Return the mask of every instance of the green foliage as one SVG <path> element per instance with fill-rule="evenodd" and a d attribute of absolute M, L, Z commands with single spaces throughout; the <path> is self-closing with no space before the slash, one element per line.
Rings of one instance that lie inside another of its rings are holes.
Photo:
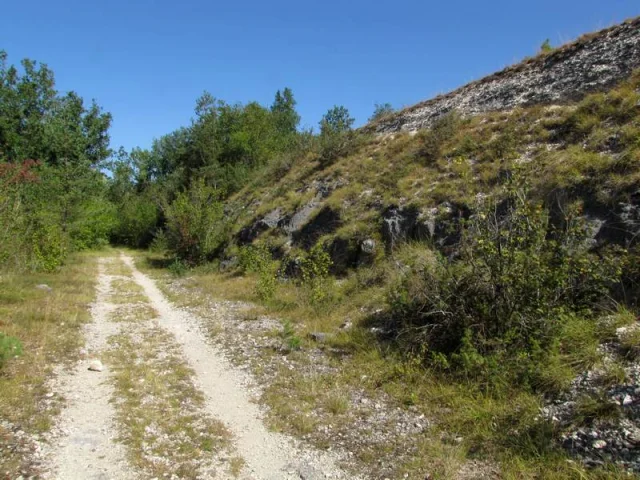
<path fill-rule="evenodd" d="M 340 134 L 351 130 L 355 119 L 351 117 L 347 108 L 343 106 L 335 106 L 328 110 L 320 121 L 320 128 L 321 135 Z"/>
<path fill-rule="evenodd" d="M 111 116 L 100 109 L 95 103 L 86 108 L 81 97 L 72 92 L 61 97 L 56 90 L 53 72 L 45 65 L 26 59 L 21 62 L 22 72 L 15 66 L 7 64 L 7 54 L 0 50 L 0 157 L 12 162 L 19 162 L 29 159 L 38 159 L 53 165 L 59 164 L 63 159 L 75 164 L 98 165 L 110 155 L 108 147 L 109 137 L 107 132 L 111 121 Z"/>
<path fill-rule="evenodd" d="M 310 251 L 300 259 L 301 282 L 307 292 L 309 301 L 313 306 L 321 306 L 329 297 L 328 278 L 329 274 L 329 270 L 332 264 L 330 256 L 325 250 L 322 244 L 318 243 L 312 247 Z"/>
<path fill-rule="evenodd" d="M 259 276 L 255 289 L 257 296 L 264 302 L 268 302 L 274 298 L 277 286 L 277 280 L 276 276 L 277 272 L 277 266 L 275 262 L 269 262 L 271 263 L 264 264 L 258 272 Z"/>
<path fill-rule="evenodd" d="M 392 114 L 395 110 L 390 103 L 386 103 L 382 104 L 375 104 L 373 113 L 369 119 L 369 122 L 373 122 L 379 120 Z"/>
<path fill-rule="evenodd" d="M 300 121 L 300 116 L 295 109 L 296 102 L 293 96 L 293 91 L 289 88 L 285 88 L 281 93 L 279 89 L 276 93 L 274 101 L 270 109 L 274 118 L 274 122 L 278 131 L 286 141 L 287 138 L 293 139 L 295 135 L 297 127 Z"/>
<path fill-rule="evenodd" d="M 295 330 L 292 324 L 289 320 L 283 321 L 283 328 L 280 335 L 285 344 L 286 348 L 291 351 L 299 350 L 301 346 L 301 341 L 300 337 L 296 335 Z"/>
<path fill-rule="evenodd" d="M 63 233 L 60 228 L 54 225 L 45 225 L 35 231 L 32 239 L 33 249 L 36 265 L 35 269 L 47 272 L 52 272 L 62 265 L 67 255 L 67 250 Z"/>
<path fill-rule="evenodd" d="M 165 253 L 168 249 L 168 243 L 166 233 L 164 230 L 157 230 L 154 233 L 153 238 L 149 246 L 149 251 L 157 253 Z"/>
<path fill-rule="evenodd" d="M 267 245 L 262 244 L 258 245 L 251 245 L 242 247 L 239 252 L 239 267 L 244 272 L 258 273 L 258 279 L 255 288 L 256 295 L 263 301 L 267 302 L 273 299 L 277 286 L 277 263 L 273 261 L 271 253 Z"/>
<path fill-rule="evenodd" d="M 145 195 L 134 195 L 130 194 L 124 196 L 118 212 L 117 222 L 112 229 L 112 237 L 116 243 L 124 244 L 134 247 L 143 247 L 148 246 L 153 239 L 153 233 L 158 222 L 159 213 L 156 203 Z"/>
<path fill-rule="evenodd" d="M 173 202 L 164 206 L 164 212 L 166 219 L 166 234 L 168 250 L 189 265 L 195 265 L 210 259 L 214 252 L 221 246 L 224 239 L 225 224 L 223 218 L 223 213 L 219 190 L 206 185 L 203 178 L 194 182 L 187 191 L 179 193 Z"/>
<path fill-rule="evenodd" d="M 640 99 L 640 94 L 630 85 L 626 85 L 620 88 L 607 93 L 598 93 L 589 95 L 583 99 L 573 113 L 566 118 L 558 128 L 558 134 L 568 141 L 576 143 L 583 141 L 593 130 L 604 124 L 624 125 L 638 115 L 638 103 Z"/>
<path fill-rule="evenodd" d="M 115 205 L 102 199 L 95 198 L 89 200 L 78 209 L 78 217 L 74 223 L 70 225 L 69 230 L 72 243 L 75 250 L 82 250 L 100 247 L 107 244 L 110 237 L 118 224 L 120 217 Z"/>
<path fill-rule="evenodd" d="M 9 360 L 17 356 L 21 355 L 23 351 L 22 344 L 19 339 L 5 334 L 0 331 L 0 370 L 4 367 Z"/>
<path fill-rule="evenodd" d="M 552 52 L 554 49 L 551 44 L 550 39 L 547 39 L 541 44 L 540 49 L 540 53 L 542 53 L 544 54 Z"/>
<path fill-rule="evenodd" d="M 334 106 L 325 114 L 320 122 L 320 135 L 319 139 L 322 162 L 326 164 L 336 159 L 337 157 L 346 153 L 348 147 L 352 142 L 354 138 L 352 127 L 355 119 L 351 117 L 348 110 L 343 106 Z"/>
<path fill-rule="evenodd" d="M 169 264 L 167 268 L 171 274 L 177 277 L 181 277 L 187 273 L 189 269 L 189 266 L 179 258 L 174 258 L 174 260 Z"/>
<path fill-rule="evenodd" d="M 418 135 L 418 140 L 419 146 L 416 152 L 416 157 L 422 162 L 428 165 L 433 164 L 441 155 L 445 142 L 452 138 L 455 134 L 460 125 L 461 120 L 458 115 L 454 113 L 450 113 L 438 118 L 429 129 L 420 131 Z"/>
<path fill-rule="evenodd" d="M 259 244 L 255 245 L 250 245 L 244 246 L 239 249 L 239 266 L 242 272 L 247 273 L 257 273 L 265 269 L 265 268 L 272 260 L 272 256 L 267 245 L 263 244 Z"/>
<path fill-rule="evenodd" d="M 72 92 L 62 96 L 56 91 L 53 73 L 47 66 L 27 59 L 22 61 L 21 68 L 8 65 L 6 52 L 0 52 L 0 222 L 3 226 L 0 236 L 0 269 L 24 270 L 33 269 L 52 271 L 61 265 L 69 251 L 95 247 L 105 243 L 115 222 L 115 209 L 105 198 L 107 181 L 100 171 L 110 154 L 108 131 L 112 117 L 94 103 L 86 107 L 82 98 Z"/>
<path fill-rule="evenodd" d="M 488 202 L 471 220 L 465 230 L 460 257 L 455 261 L 441 259 L 423 270 L 411 272 L 391 294 L 392 316 L 399 324 L 400 337 L 415 349 L 426 345 L 429 354 L 444 354 L 450 367 L 459 374 L 486 381 L 487 386 L 499 389 L 510 383 L 537 384 L 539 368 L 558 347 L 556 340 L 562 336 L 564 322 L 576 315 L 593 322 L 595 313 L 608 307 L 609 291 L 619 280 L 621 272 L 621 259 L 612 253 L 603 251 L 597 259 L 585 246 L 586 228 L 576 209 L 566 212 L 563 224 L 558 226 L 549 224 L 549 215 L 542 205 L 528 199 L 526 182 L 516 177 L 506 186 L 505 213 L 499 214 L 499 209 Z M 576 366 L 587 360 L 584 354 Z"/>
<path fill-rule="evenodd" d="M 585 395 L 576 401 L 575 410 L 575 422 L 579 425 L 590 425 L 596 420 L 606 420 L 611 421 L 620 418 L 621 414 L 620 408 L 617 404 L 613 403 L 606 398 L 603 398 L 597 395 Z"/>

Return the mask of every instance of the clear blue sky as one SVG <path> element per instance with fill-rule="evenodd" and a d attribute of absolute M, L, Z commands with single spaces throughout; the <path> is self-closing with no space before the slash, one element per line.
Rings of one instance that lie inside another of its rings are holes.
<path fill-rule="evenodd" d="M 376 103 L 390 102 L 396 107 L 406 106 L 452 89 L 535 53 L 546 37 L 555 45 L 640 14 L 639 0 L 536 0 L 532 2 L 460 0 L 428 1 L 326 0 L 320 1 L 250 0 L 212 1 L 68 0 L 64 1 L 20 0 L 3 2 L 0 20 L 0 49 L 7 50 L 11 64 L 26 56 L 46 63 L 54 70 L 59 90 L 75 90 L 86 99 L 95 98 L 114 118 L 111 134 L 113 147 L 148 147 L 153 139 L 190 122 L 196 98 L 205 90 L 229 102 L 257 101 L 269 105 L 277 88 L 292 87 L 304 125 L 316 126 L 323 113 L 336 103 L 347 106 L 360 125 L 366 121 Z"/>

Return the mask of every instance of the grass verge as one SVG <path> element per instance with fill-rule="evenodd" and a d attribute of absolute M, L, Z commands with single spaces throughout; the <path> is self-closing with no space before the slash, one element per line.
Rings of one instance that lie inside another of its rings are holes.
<path fill-rule="evenodd" d="M 95 294 L 94 289 L 99 252 L 75 254 L 58 273 L 4 274 L 0 276 L 0 333 L 19 339 L 22 345 L 23 354 L 16 358 L 11 358 L 0 371 L 0 464 L 0 473 L 11 477 L 37 475 L 37 466 L 32 461 L 32 440 L 48 430 L 60 407 L 54 399 L 47 398 L 47 380 L 56 365 L 72 362 L 78 358 L 78 352 L 83 343 L 81 326 L 90 319 L 88 307 Z"/>

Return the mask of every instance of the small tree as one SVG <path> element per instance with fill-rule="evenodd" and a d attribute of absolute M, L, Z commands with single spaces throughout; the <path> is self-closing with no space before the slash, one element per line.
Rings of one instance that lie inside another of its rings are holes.
<path fill-rule="evenodd" d="M 334 106 L 333 108 L 329 109 L 320 122 L 320 128 L 321 136 L 340 134 L 350 131 L 355 120 L 355 119 L 351 117 L 347 108 L 343 106 Z"/>
<path fill-rule="evenodd" d="M 223 210 L 219 191 L 206 185 L 204 180 L 200 179 L 193 183 L 187 191 L 179 193 L 174 201 L 169 205 L 165 205 L 167 240 L 169 250 L 188 264 L 193 265 L 203 262 L 220 246 L 223 236 Z"/>
<path fill-rule="evenodd" d="M 555 49 L 551 46 L 550 39 L 547 38 L 542 44 L 540 47 L 540 52 L 543 53 L 548 53 L 554 50 Z"/>
<path fill-rule="evenodd" d="M 350 115 L 348 110 L 343 106 L 334 106 L 325 114 L 320 122 L 320 136 L 321 154 L 323 162 L 327 163 L 338 157 L 349 143 L 352 138 L 352 126 L 355 120 Z"/>
<path fill-rule="evenodd" d="M 369 118 L 369 122 L 373 122 L 391 114 L 395 111 L 393 107 L 390 103 L 385 103 L 383 104 L 375 104 L 374 109 L 373 115 Z"/>

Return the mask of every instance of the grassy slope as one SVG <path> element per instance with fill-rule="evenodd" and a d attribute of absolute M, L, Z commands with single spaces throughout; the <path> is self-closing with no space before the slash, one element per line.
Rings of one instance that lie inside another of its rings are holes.
<path fill-rule="evenodd" d="M 264 175 L 236 195 L 230 202 L 239 213 L 234 232 L 278 207 L 289 216 L 315 196 L 314 184 L 322 183 L 333 189 L 318 208 L 328 206 L 338 211 L 343 225 L 330 237 L 357 238 L 380 238 L 380 212 L 387 206 L 413 206 L 422 211 L 435 207 L 446 201 L 472 207 L 478 195 L 492 195 L 503 173 L 518 164 L 525 166 L 540 196 L 558 188 L 580 195 L 586 193 L 604 207 L 614 206 L 638 186 L 640 178 L 640 160 L 638 94 L 640 75 L 636 76 L 607 94 L 592 94 L 578 105 L 539 107 L 482 115 L 444 127 L 437 133 L 420 132 L 416 135 L 399 133 L 384 137 L 360 136 L 349 154 L 328 165 L 320 158 L 310 155 L 291 164 L 278 164 L 265 171 Z M 266 233 L 272 244 L 285 243 L 284 235 L 274 230 Z"/>
<path fill-rule="evenodd" d="M 311 155 L 294 163 L 272 167 L 261 178 L 235 196 L 231 203 L 239 213 L 234 232 L 277 207 L 291 215 L 315 196 L 314 184 L 330 185 L 333 189 L 317 208 L 328 206 L 340 213 L 341 226 L 318 241 L 328 243 L 339 237 L 356 243 L 367 237 L 382 243 L 380 213 L 388 206 L 411 206 L 423 211 L 451 201 L 472 208 L 478 197 L 495 195 L 503 172 L 517 167 L 523 169 L 531 180 L 535 197 L 546 198 L 551 192 L 564 191 L 571 198 L 611 210 L 640 186 L 640 146 L 639 75 L 606 94 L 593 94 L 577 105 L 531 108 L 479 116 L 413 135 L 402 133 L 380 138 L 360 137 L 349 154 L 328 165 Z M 307 332 L 338 332 L 329 345 L 351 352 L 334 363 L 338 371 L 331 385 L 321 386 L 327 395 L 307 396 L 305 379 L 289 371 L 274 380 L 266 401 L 270 404 L 281 428 L 303 435 L 299 427 L 286 422 L 292 398 L 308 409 L 321 409 L 323 403 L 345 385 L 387 392 L 401 408 L 419 408 L 437 425 L 421 443 L 412 460 L 399 467 L 398 472 L 429 472 L 443 478 L 455 478 L 469 459 L 490 459 L 499 465 L 504 478 L 615 478 L 623 474 L 614 468 L 586 472 L 552 445 L 553 428 L 537 420 L 543 396 L 514 388 L 498 396 L 484 393 L 472 379 L 462 382 L 443 377 L 375 341 L 365 328 L 358 328 L 372 312 L 385 306 L 387 290 L 402 273 L 398 265 L 429 263 L 433 254 L 425 243 L 406 244 L 387 256 L 380 250 L 373 265 L 350 271 L 341 281 L 328 283 L 329 300 L 318 309 L 305 289 L 289 283 L 279 284 L 273 300 L 261 302 L 254 288 L 256 277 L 212 273 L 204 269 L 194 271 L 187 286 L 195 295 L 187 302 L 204 303 L 209 296 L 251 301 L 262 305 L 252 314 L 268 313 L 292 324 L 303 347 L 310 346 Z M 580 325 L 569 325 L 565 339 L 583 353 L 576 363 L 598 363 L 597 345 L 603 338 L 585 331 Z M 565 384 L 578 369 L 564 368 L 573 358 L 560 358 L 548 368 L 552 383 Z M 262 233 L 258 241 L 281 247 L 290 255 L 298 253 L 295 246 L 288 252 L 285 234 L 276 229 Z M 347 320 L 357 326 L 348 333 L 339 328 Z M 360 459 L 373 458 L 382 452 L 369 452 Z M 445 440 L 451 436 L 463 439 L 458 443 Z M 621 324 L 634 317 L 622 315 Z"/>

